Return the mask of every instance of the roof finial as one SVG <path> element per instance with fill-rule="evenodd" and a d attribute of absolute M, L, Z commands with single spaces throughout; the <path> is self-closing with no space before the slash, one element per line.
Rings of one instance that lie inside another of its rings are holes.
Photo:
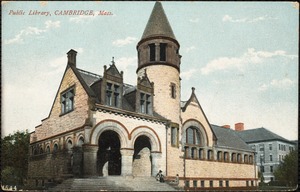
<path fill-rule="evenodd" d="M 115 64 L 114 59 L 114 57 L 112 57 L 112 62 L 111 60 L 112 64 L 113 66 Z"/>
<path fill-rule="evenodd" d="M 192 93 L 194 93 L 195 89 L 196 88 L 192 87 Z"/>

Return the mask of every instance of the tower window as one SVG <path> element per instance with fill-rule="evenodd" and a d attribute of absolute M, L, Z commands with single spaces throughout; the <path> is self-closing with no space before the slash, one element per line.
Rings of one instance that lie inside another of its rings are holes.
<path fill-rule="evenodd" d="M 150 61 L 155 61 L 155 54 L 156 56 L 155 48 L 155 44 L 153 43 L 151 44 L 149 44 L 150 56 Z"/>
<path fill-rule="evenodd" d="M 172 127 L 171 130 L 171 142 L 172 146 L 177 147 L 178 145 L 178 128 L 174 127 Z"/>
<path fill-rule="evenodd" d="M 171 90 L 171 97 L 175 99 L 176 97 L 176 85 L 173 83 L 172 82 L 170 86 Z"/>
<path fill-rule="evenodd" d="M 160 43 L 160 61 L 166 61 L 166 50 L 167 44 L 165 43 Z"/>
<path fill-rule="evenodd" d="M 62 114 L 68 113 L 69 112 L 73 110 L 74 108 L 74 88 L 72 88 L 68 90 L 61 94 L 61 110 Z"/>

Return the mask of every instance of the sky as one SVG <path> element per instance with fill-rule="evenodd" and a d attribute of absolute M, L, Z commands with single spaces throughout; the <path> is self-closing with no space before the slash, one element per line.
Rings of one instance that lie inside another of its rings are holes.
<path fill-rule="evenodd" d="M 230 125 L 233 129 L 235 123 L 243 122 L 246 129 L 265 127 L 271 131 L 290 140 L 298 140 L 298 95 L 299 11 L 299 4 L 291 2 L 161 2 L 177 40 L 180 44 L 181 64 L 181 100 L 186 102 L 191 94 L 191 88 L 195 86 L 195 93 L 210 123 L 218 125 Z M 2 2 L 2 98 L 1 102 L 2 112 L 1 130 L 3 136 L 22 130 L 34 131 L 35 126 L 41 125 L 41 120 L 48 116 L 65 69 L 67 64 L 67 53 L 71 48 L 77 51 L 77 67 L 84 70 L 103 75 L 103 66 L 110 64 L 113 56 L 118 69 L 124 71 L 124 82 L 136 85 L 137 52 L 136 46 L 142 35 L 155 2 L 102 2 L 98 1 L 80 2 L 52 2 L 42 1 L 20 2 Z M 92 11 L 93 15 L 82 16 L 78 15 L 61 15 L 65 10 L 77 10 Z M 50 12 L 46 15 L 30 15 L 35 12 Z M 108 15 L 99 15 L 100 11 L 105 11 Z"/>

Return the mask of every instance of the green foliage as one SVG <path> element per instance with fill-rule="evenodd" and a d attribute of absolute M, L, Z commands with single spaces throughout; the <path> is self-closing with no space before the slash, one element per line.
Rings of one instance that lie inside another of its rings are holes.
<path fill-rule="evenodd" d="M 29 141 L 30 136 L 27 130 L 24 132 L 23 130 L 22 132 L 18 131 L 15 133 L 11 135 L 11 134 L 3 138 L 3 140 L 1 137 L 1 176 L 2 184 L 9 185 L 23 185 L 23 180 L 27 175 L 28 163 Z"/>
<path fill-rule="evenodd" d="M 289 154 L 285 156 L 284 160 L 274 172 L 274 175 L 277 181 L 281 182 L 288 186 L 296 186 L 298 182 L 298 152 L 297 150 L 289 153 Z"/>

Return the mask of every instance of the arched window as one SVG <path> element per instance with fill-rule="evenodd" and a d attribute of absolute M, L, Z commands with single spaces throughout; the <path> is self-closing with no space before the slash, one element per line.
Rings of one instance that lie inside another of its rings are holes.
<path fill-rule="evenodd" d="M 217 159 L 218 161 L 222 161 L 222 151 L 218 151 L 217 155 Z"/>
<path fill-rule="evenodd" d="M 200 143 L 200 134 L 198 130 L 195 128 L 191 127 L 187 129 L 186 132 L 186 143 L 189 144 L 200 145 L 201 141 Z"/>
<path fill-rule="evenodd" d="M 46 153 L 50 153 L 50 147 L 49 144 L 46 148 Z"/>
<path fill-rule="evenodd" d="M 251 155 L 249 155 L 249 163 L 252 164 L 253 162 L 253 156 Z"/>
<path fill-rule="evenodd" d="M 241 154 L 238 153 L 237 156 L 237 162 L 241 162 Z"/>
<path fill-rule="evenodd" d="M 53 152 L 57 152 L 58 150 L 58 144 L 56 142 L 53 147 Z"/>
<path fill-rule="evenodd" d="M 78 141 L 78 144 L 76 144 L 80 147 L 82 147 L 82 146 L 84 143 L 84 138 L 82 137 L 80 137 Z"/>
<path fill-rule="evenodd" d="M 224 152 L 224 162 L 228 162 L 229 158 L 229 156 L 228 152 Z"/>
<path fill-rule="evenodd" d="M 204 150 L 203 149 L 199 149 L 199 159 L 204 159 Z"/>
<path fill-rule="evenodd" d="M 236 153 L 232 153 L 231 160 L 231 162 L 236 162 Z"/>
<path fill-rule="evenodd" d="M 213 154 L 212 150 L 208 150 L 207 155 L 207 159 L 209 160 L 213 160 Z"/>
<path fill-rule="evenodd" d="M 72 149 L 73 145 L 71 140 L 68 140 L 67 145 L 67 149 L 70 150 Z"/>
<path fill-rule="evenodd" d="M 244 157 L 244 163 L 248 163 L 248 155 L 245 154 Z"/>
<path fill-rule="evenodd" d="M 40 149 L 39 153 L 42 154 L 44 153 L 43 148 L 41 146 Z"/>

